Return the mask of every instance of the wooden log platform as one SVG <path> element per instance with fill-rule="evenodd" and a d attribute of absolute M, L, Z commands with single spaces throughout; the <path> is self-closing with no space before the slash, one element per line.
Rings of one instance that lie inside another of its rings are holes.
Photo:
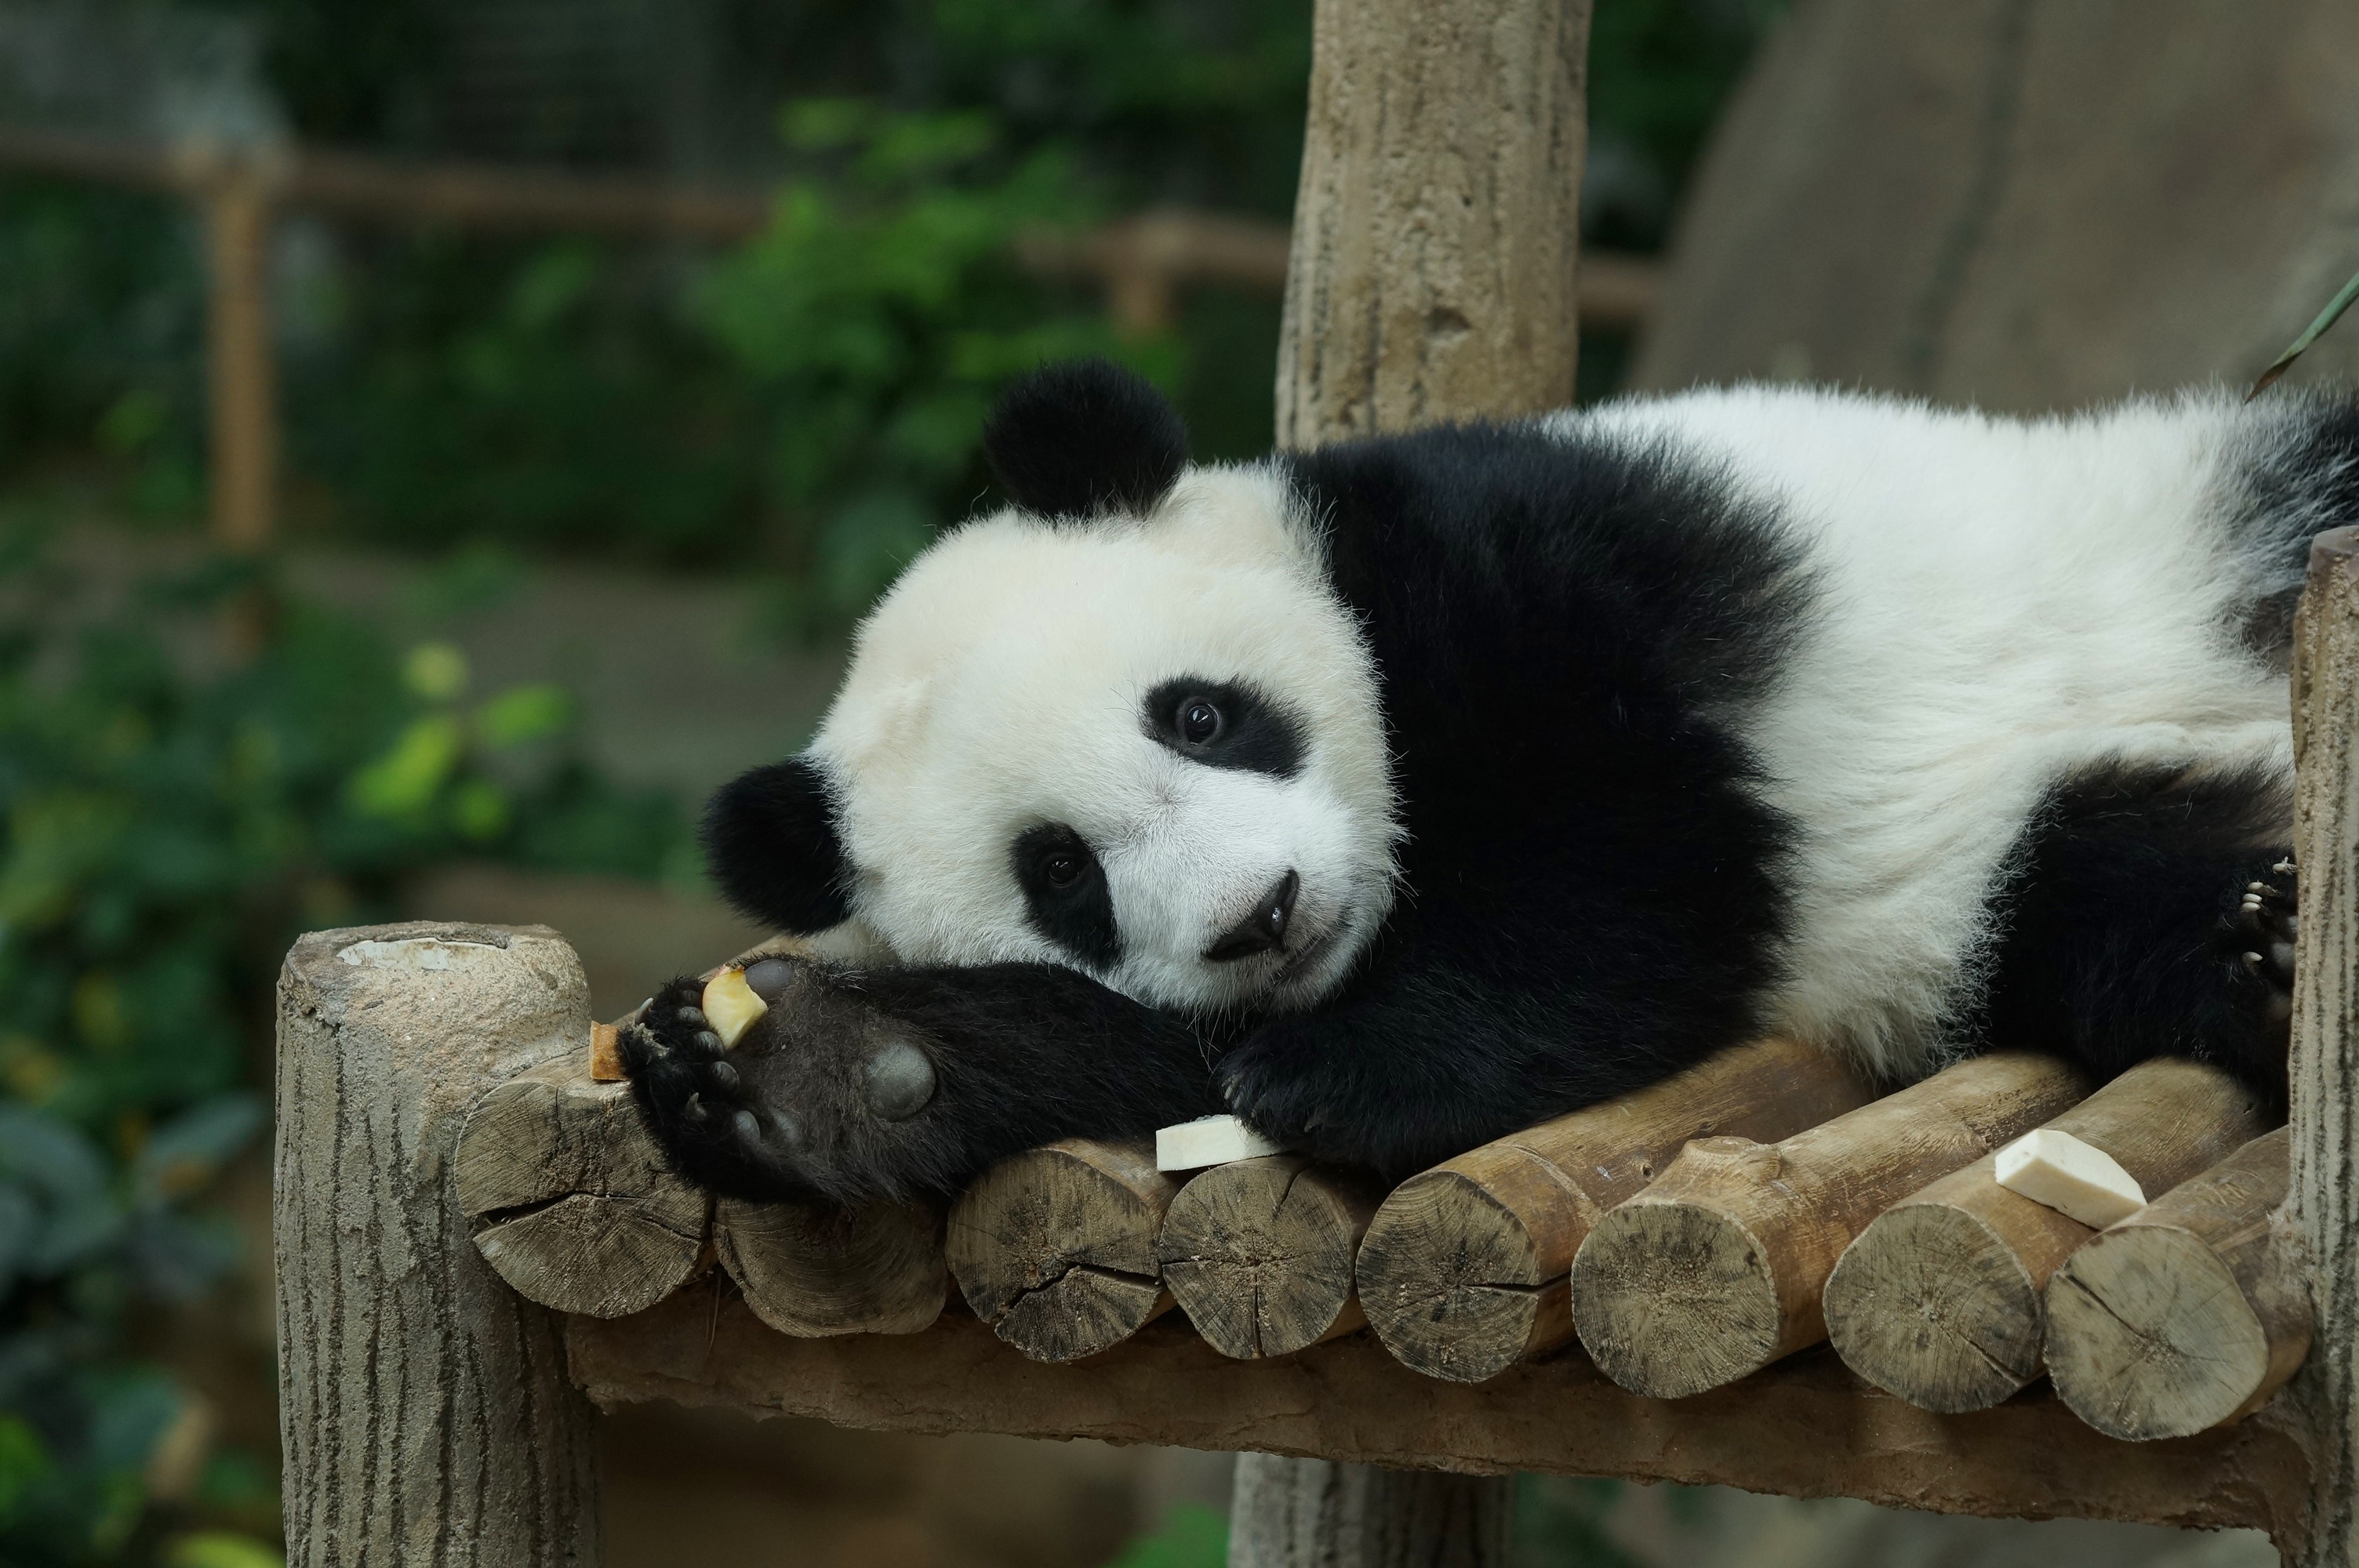
<path fill-rule="evenodd" d="M 1692 1139 L 1719 1135 L 1774 1141 L 1864 1104 L 1869 1091 L 1824 1051 L 1774 1038 L 1739 1047 L 1636 1094 L 1567 1115 L 1455 1158 L 1401 1184 L 1382 1203 L 1361 1242 L 1356 1266 L 1358 1293 L 1368 1319 L 1386 1348 L 1414 1370 L 1456 1381 L 1477 1382 L 1573 1336 L 1568 1276 L 1574 1252 L 1603 1213 L 1640 1191 Z"/>
<path fill-rule="evenodd" d="M 1932 1415 L 1872 1388 L 1820 1347 L 1742 1382 L 1688 1400 L 1659 1401 L 1618 1389 L 1575 1350 L 1522 1362 L 1479 1387 L 1428 1379 L 1397 1363 L 1369 1334 L 1346 1335 L 1280 1359 L 1223 1357 L 1170 1313 L 1108 1352 L 1080 1364 L 1049 1365 L 1027 1357 L 962 1311 L 916 1336 L 794 1339 L 771 1332 L 737 1301 L 690 1292 L 624 1319 L 567 1321 L 571 1376 L 603 1406 L 654 1399 L 813 1417 L 847 1426 L 929 1433 L 976 1431 L 1301 1455 L 1405 1468 L 1504 1475 L 1522 1470 L 1733 1487 L 1801 1497 L 1850 1496 L 1889 1506 L 2004 1517 L 2114 1519 L 2204 1528 L 2254 1526 L 2280 1538 L 2302 1527 L 2308 1477 L 2302 1444 L 2277 1405 L 2243 1422 L 2193 1437 L 2133 1445 L 2101 1436 L 2042 1390 L 1965 1416 Z"/>
<path fill-rule="evenodd" d="M 969 1308 L 1005 1341 L 1036 1360 L 1062 1362 L 1098 1353 L 1126 1338 L 1175 1303 L 1162 1279 L 1156 1238 L 1181 1182 L 1156 1169 L 1151 1144 L 1069 1140 L 1005 1160 L 983 1175 L 950 1209 L 947 1261 Z"/>
<path fill-rule="evenodd" d="M 2292 1375 L 2309 1351 L 2313 1321 L 2306 1289 L 2272 1237 L 2272 1217 L 2288 1194 L 2289 1133 L 2282 1129 L 2251 1141 L 2224 1161 L 2103 1232 L 2064 1261 L 2049 1285 L 2049 1368 L 2058 1395 L 2091 1426 L 2114 1437 L 2140 1441 L 2190 1434 L 2234 1420 L 2259 1406 Z"/>
<path fill-rule="evenodd" d="M 1382 1195 L 1360 1175 L 1316 1167 L 1304 1155 L 1278 1154 L 1240 1161 L 1199 1173 L 1173 1198 L 1157 1243 L 1166 1284 L 1205 1340 L 1223 1354 L 1243 1358 L 1284 1356 L 1360 1327 L 1365 1320 L 1353 1291 L 1355 1251 Z"/>
<path fill-rule="evenodd" d="M 1845 1250 L 1826 1283 L 1823 1308 L 1830 1338 L 1846 1363 L 1872 1382 L 1926 1409 L 1953 1412 L 1983 1408 L 2012 1395 L 2042 1374 L 2047 1319 L 2042 1294 L 2058 1265 L 2096 1233 L 2090 1226 L 1997 1185 L 1995 1155 L 1987 1155 L 1882 1212 Z M 2252 1094 L 2216 1068 L 2179 1058 L 2140 1064 L 2047 1124 L 2112 1155 L 2153 1198 L 2223 1159 L 2265 1129 L 2266 1118 Z"/>
<path fill-rule="evenodd" d="M 2058 1060 L 2016 1053 L 1995 1053 L 1957 1064 L 1927 1080 L 1774 1145 L 1719 1137 L 1693 1142 L 1654 1184 L 1603 1218 L 1576 1254 L 1571 1281 L 1575 1326 L 1582 1343 L 1609 1376 L 1635 1391 L 1675 1400 L 1720 1387 L 1824 1337 L 1821 1290 L 1843 1249 L 1886 1206 L 1938 1176 L 1969 1163 L 2076 1101 L 2086 1088 L 2075 1072 Z"/>

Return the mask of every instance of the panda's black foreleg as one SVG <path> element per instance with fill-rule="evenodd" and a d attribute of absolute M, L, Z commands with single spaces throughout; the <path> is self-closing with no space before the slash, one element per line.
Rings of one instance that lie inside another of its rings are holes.
<path fill-rule="evenodd" d="M 1134 1136 L 1220 1108 L 1206 1050 L 1191 1030 L 1066 968 L 1029 965 L 856 970 L 785 957 L 750 966 L 747 978 L 770 1009 L 727 1051 L 700 1008 L 701 983 L 685 977 L 668 985 L 622 1038 L 623 1055 L 646 1121 L 678 1170 L 716 1192 L 757 1199 L 816 1195 L 842 1201 L 956 1192 L 995 1159 L 1065 1136 Z"/>
<path fill-rule="evenodd" d="M 2080 1061 L 2102 1080 L 2151 1056 L 2183 1055 L 2216 1063 L 2275 1100 L 2283 1097 L 2294 935 L 2292 868 L 2282 842 L 2289 814 L 2277 779 L 2240 773 L 2193 774 L 2111 769 L 2057 787 L 2012 858 L 2010 874 L 1995 903 L 2001 934 L 1993 949 L 1980 1008 L 1964 1026 L 1988 1044 L 2045 1050 Z"/>

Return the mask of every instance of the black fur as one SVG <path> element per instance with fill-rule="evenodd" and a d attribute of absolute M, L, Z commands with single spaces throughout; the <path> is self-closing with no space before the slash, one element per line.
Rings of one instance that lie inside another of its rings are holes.
<path fill-rule="evenodd" d="M 1122 944 L 1110 892 L 1102 866 L 1085 840 L 1067 824 L 1044 824 L 1021 832 L 1010 846 L 1011 869 L 1026 897 L 1028 917 L 1036 931 L 1082 962 L 1106 968 L 1120 961 Z"/>
<path fill-rule="evenodd" d="M 680 1173 L 717 1192 L 754 1198 L 813 1195 L 844 1201 L 957 1191 L 994 1160 L 1067 1136 L 1145 1137 L 1158 1128 L 1219 1110 L 1201 1044 L 1184 1023 L 1138 1005 L 1071 969 L 1038 966 L 853 970 L 794 960 L 768 1013 L 726 1053 L 697 1008 L 701 983 L 687 977 L 669 984 L 620 1044 L 644 1117 Z M 880 1052 L 913 1046 L 925 1054 L 938 1079 L 931 1099 L 913 1115 L 891 1120 L 868 1109 L 865 1070 Z"/>
<path fill-rule="evenodd" d="M 2245 952 L 2273 944 L 2240 914 L 2246 888 L 2277 881 L 2274 867 L 2287 858 L 2291 806 L 2280 782 L 2264 775 L 2233 773 L 2188 775 L 2148 768 L 2092 769 L 2057 785 L 2030 820 L 1992 901 L 2002 925 L 1975 1011 L 1962 1023 L 1961 1036 L 1994 1046 L 2040 1050 L 2082 1062 L 2100 1082 L 2143 1059 L 2174 1054 L 2213 1062 L 2259 1088 L 2281 1092 L 2288 1031 L 2279 977 L 2245 963 Z"/>
<path fill-rule="evenodd" d="M 1719 716 L 1771 684 L 1816 602 L 1812 586 L 1769 515 L 1709 470 L 1669 451 L 1562 443 L 1526 430 L 1478 427 L 1341 446 L 1289 460 L 1295 482 L 1329 527 L 1334 586 L 1364 620 L 1378 668 L 1408 833 L 1400 856 L 1408 892 L 1344 993 L 1312 1014 L 1267 1022 L 1221 1063 L 1222 1083 L 1241 1115 L 1321 1154 L 1399 1175 L 1538 1119 L 1647 1084 L 1745 1035 L 1773 979 L 1787 912 L 1777 871 L 1791 832 L 1755 795 L 1756 762 Z"/>
<path fill-rule="evenodd" d="M 1050 364 L 1012 383 L 1001 395 L 984 432 L 984 451 L 994 475 L 1016 504 L 1042 518 L 1090 519 L 1109 513 L 1142 514 L 1158 503 L 1175 483 L 1187 460 L 1186 428 L 1166 397 L 1145 379 L 1100 357 Z"/>
<path fill-rule="evenodd" d="M 827 780 L 814 764 L 799 757 L 750 771 L 717 791 L 707 808 L 700 833 L 707 864 L 724 896 L 746 915 L 779 930 L 809 935 L 838 925 L 851 914 L 846 889 L 850 873 L 834 825 L 834 812 Z"/>
<path fill-rule="evenodd" d="M 1245 685 L 1186 676 L 1161 683 L 1147 695 L 1142 706 L 1146 730 L 1152 738 L 1176 753 L 1209 766 L 1246 770 L 1289 779 L 1300 771 L 1306 744 L 1302 721 L 1288 708 Z M 1188 721 L 1200 703 L 1213 716 L 1210 733 L 1198 737 Z"/>

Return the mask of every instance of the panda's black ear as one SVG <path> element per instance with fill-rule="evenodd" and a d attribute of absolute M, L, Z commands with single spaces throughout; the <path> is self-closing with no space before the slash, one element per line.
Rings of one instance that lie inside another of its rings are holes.
<path fill-rule="evenodd" d="M 1020 507 L 1041 517 L 1085 519 L 1108 513 L 1145 514 L 1172 488 L 1187 460 L 1187 434 L 1176 411 L 1159 391 L 1139 375 L 1100 357 L 1051 363 L 1010 384 L 1002 393 L 986 424 L 983 443 L 987 460 L 1001 486 Z"/>
<path fill-rule="evenodd" d="M 833 808 L 825 776 L 815 764 L 800 757 L 748 771 L 716 792 L 706 808 L 701 836 L 710 873 L 728 901 L 749 917 L 784 932 L 807 935 L 828 929 L 848 918 L 851 870 L 836 830 Z"/>

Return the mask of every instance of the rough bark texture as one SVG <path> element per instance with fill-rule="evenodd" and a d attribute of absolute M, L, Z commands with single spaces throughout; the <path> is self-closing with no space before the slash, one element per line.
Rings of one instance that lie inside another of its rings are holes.
<path fill-rule="evenodd" d="M 2058 1393 L 2085 1422 L 2111 1436 L 2136 1441 L 2189 1435 L 2256 1410 L 2299 1367 L 2311 1342 L 2310 1309 L 2299 1273 L 2274 1244 L 2270 1219 L 2287 1194 L 2288 1133 L 2283 1129 L 2253 1141 L 2223 1162 L 2103 1232 L 2064 1262 L 2049 1285 L 2049 1367 Z"/>
<path fill-rule="evenodd" d="M 2098 1435 L 2041 1389 L 1969 1415 L 1932 1415 L 1864 1386 L 1826 1349 L 1810 1351 L 1734 1387 L 1670 1402 L 1618 1390 L 1579 1354 L 1522 1361 L 1482 1387 L 1429 1379 L 1395 1361 L 1369 1335 L 1345 1336 L 1285 1358 L 1242 1361 L 1222 1357 L 1171 1314 L 1090 1362 L 1055 1367 L 1029 1360 L 961 1314 L 918 1336 L 795 1340 L 767 1331 L 740 1303 L 689 1292 L 630 1319 L 568 1321 L 573 1371 L 601 1404 L 657 1398 L 819 1417 L 842 1425 L 927 1433 L 985 1431 L 1314 1456 L 1321 1460 L 1502 1476 L 1522 1470 L 1731 1486 L 1799 1497 L 1850 1496 L 1890 1506 L 1997 1516 L 2113 1518 L 2194 1527 L 2256 1526 L 2286 1541 L 2299 1533 L 2308 1485 L 2303 1449 L 2277 1402 L 2245 1422 L 2185 1439 L 2130 1445 Z"/>
<path fill-rule="evenodd" d="M 1826 1284 L 1823 1310 L 1831 1340 L 1848 1366 L 1878 1386 L 1931 1411 L 1978 1410 L 2009 1396 L 2041 1374 L 2046 1329 L 2043 1292 L 2055 1268 L 2095 1233 L 2092 1227 L 1997 1185 L 1993 1154 L 1939 1180 L 1875 1217 L 1844 1252 Z M 2266 1118 L 2251 1093 L 2216 1068 L 2181 1059 L 2160 1059 L 2136 1066 L 2047 1124 L 2112 1155 L 2153 1198 L 2222 1161 L 2265 1129 Z"/>
<path fill-rule="evenodd" d="M 1774 1141 L 1864 1105 L 1868 1091 L 1826 1053 L 1785 1040 L 1767 1040 L 1729 1051 L 1646 1090 L 1557 1119 L 1462 1155 L 1406 1182 L 1383 1202 L 1360 1245 L 1355 1273 L 1362 1306 L 1386 1348 L 1417 1371 L 1458 1381 L 1481 1381 L 1516 1361 L 1572 1337 L 1567 1272 L 1579 1245 L 1603 1213 L 1637 1193 L 1692 1139 L 1722 1134 Z"/>
<path fill-rule="evenodd" d="M 1277 382 L 1278 445 L 1297 449 L 1451 418 L 1512 415 L 1566 406 L 1572 400 L 1577 351 L 1576 276 L 1589 0 L 1322 0 L 1317 7 L 1308 129 L 1289 260 Z"/>
<path fill-rule="evenodd" d="M 940 1316 L 947 1299 L 948 1276 L 943 1249 L 941 1211 L 929 1206 L 875 1203 L 852 1210 L 817 1203 L 783 1202 L 757 1204 L 723 1197 L 715 1205 L 714 1235 L 719 1261 L 739 1286 L 747 1303 L 769 1325 L 786 1335 L 813 1336 L 866 1333 L 906 1336 L 925 1329 Z"/>
<path fill-rule="evenodd" d="M 510 1292 L 477 1252 L 450 1174 L 465 1113 L 491 1087 L 586 1047 L 590 1020 L 586 985 L 574 955 L 552 932 L 418 923 L 310 934 L 292 949 L 280 976 L 276 1167 L 276 1235 L 286 1526 L 290 1564 L 595 1565 L 600 1552 L 591 1407 L 568 1380 L 559 1319 Z"/>
<path fill-rule="evenodd" d="M 1692 1142 L 1656 1184 L 1602 1219 L 1577 1254 L 1571 1277 L 1573 1311 L 1579 1336 L 1603 1370 L 1627 1389 L 1662 1398 L 1681 1398 L 1721 1386 L 1825 1336 L 1821 1290 L 1843 1249 L 1882 1210 L 1934 1177 L 1968 1164 L 2073 1103 L 2086 1087 L 2071 1068 L 2051 1058 L 2002 1052 L 1962 1062 L 1931 1078 L 1775 1145 L 1721 1137 Z"/>
<path fill-rule="evenodd" d="M 1203 1172 L 1187 1184 L 1170 1204 L 1157 1245 L 1165 1283 L 1205 1340 L 1225 1355 L 1241 1357 L 1282 1356 L 1358 1327 L 1365 1322 L 1353 1295 L 1353 1257 L 1382 1194 L 1357 1176 L 1315 1166 L 1303 1155 L 1277 1154 L 1241 1161 Z"/>
<path fill-rule="evenodd" d="M 1768 39 L 1712 137 L 1674 239 L 1669 289 L 1634 368 L 1634 384 L 1649 390 L 1766 377 L 1816 380 L 2009 410 L 2073 409 L 2098 399 L 2254 374 L 2302 328 L 2353 269 L 2348 227 L 2339 219 L 2359 178 L 2359 10 L 2343 0 L 2103 0 L 2060 6 L 2030 0 L 1964 0 L 1927 7 L 1873 0 L 1805 0 Z M 2359 370 L 2359 333 L 2325 337 L 2295 373 L 2312 383 Z"/>
<path fill-rule="evenodd" d="M 2291 1550 L 2290 1560 L 2311 1568 L 2359 1564 L 2359 529 L 2337 529 L 2318 537 L 2296 623 L 2293 701 L 2298 783 L 2295 837 L 2299 876 L 2299 924 L 2292 1027 L 2289 1230 L 2310 1261 L 2316 1347 L 2294 1386 L 2315 1434 L 2317 1481 L 2309 1532 Z"/>
<path fill-rule="evenodd" d="M 1237 1494 L 1245 1503 L 1233 1517 L 1229 1561 L 1239 1568 L 1484 1568 L 1507 1561 L 1510 1542 L 1510 1493 L 1478 1477 L 1429 1471 L 1401 1471 L 1316 1459 L 1290 1460 L 1261 1454 L 1239 1455 Z"/>
<path fill-rule="evenodd" d="M 1162 1281 L 1154 1243 L 1165 1213 L 1181 1183 L 1156 1168 L 1151 1143 L 1113 1143 L 1071 1139 L 1004 1161 L 988 1172 L 952 1206 L 948 1221 L 947 1261 L 969 1307 L 1004 1340 L 1034 1359 L 1060 1363 L 1097 1353 L 1118 1343 L 1174 1304 Z"/>
<path fill-rule="evenodd" d="M 469 1114 L 455 1154 L 454 1170 L 460 1206 L 476 1221 L 475 1244 L 504 1279 L 526 1298 L 560 1311 L 614 1317 L 642 1310 L 684 1284 L 705 1259 L 712 1213 L 707 1195 L 670 1172 L 645 1129 L 625 1084 L 592 1082 L 577 1054 L 571 1054 L 492 1089 Z"/>

